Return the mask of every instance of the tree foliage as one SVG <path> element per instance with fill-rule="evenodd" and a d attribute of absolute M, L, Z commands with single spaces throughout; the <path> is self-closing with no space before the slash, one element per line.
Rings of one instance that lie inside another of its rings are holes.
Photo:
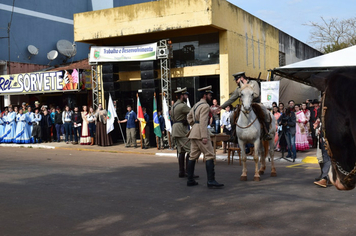
<path fill-rule="evenodd" d="M 312 27 L 311 28 L 310 37 L 310 41 L 308 42 L 317 48 L 324 53 L 328 53 L 342 49 L 351 46 L 356 45 L 356 17 L 348 19 L 340 20 L 336 18 L 332 18 L 327 20 L 321 17 L 321 23 L 317 22 L 310 22 L 305 25 Z"/>

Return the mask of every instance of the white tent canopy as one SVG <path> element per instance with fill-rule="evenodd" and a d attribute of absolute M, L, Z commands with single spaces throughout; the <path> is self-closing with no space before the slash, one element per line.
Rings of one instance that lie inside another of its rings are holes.
<path fill-rule="evenodd" d="M 281 76 L 304 84 L 311 85 L 309 79 L 312 74 L 327 73 L 336 69 L 348 67 L 356 67 L 356 46 L 352 46 L 341 50 L 313 58 L 295 63 L 285 66 L 273 69 L 273 74 Z"/>

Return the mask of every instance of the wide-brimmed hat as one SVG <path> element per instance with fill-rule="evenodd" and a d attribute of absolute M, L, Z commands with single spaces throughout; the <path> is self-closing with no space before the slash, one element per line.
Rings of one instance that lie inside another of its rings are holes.
<path fill-rule="evenodd" d="M 208 86 L 201 88 L 198 89 L 199 92 L 208 93 L 213 93 L 212 89 L 211 91 L 212 87 L 210 84 L 209 86 Z"/>
<path fill-rule="evenodd" d="M 174 92 L 174 93 L 179 94 L 186 95 L 184 94 L 189 95 L 189 91 L 188 93 L 186 86 L 185 88 L 180 89 Z"/>

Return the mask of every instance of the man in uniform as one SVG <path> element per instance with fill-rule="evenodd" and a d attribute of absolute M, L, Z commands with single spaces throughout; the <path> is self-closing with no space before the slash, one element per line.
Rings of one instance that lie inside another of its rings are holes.
<path fill-rule="evenodd" d="M 241 89 L 240 85 L 243 84 L 248 84 L 252 86 L 254 91 L 253 96 L 253 102 L 255 103 L 259 103 L 260 101 L 260 88 L 257 82 L 253 80 L 249 80 L 245 75 L 245 72 L 238 72 L 240 73 L 233 74 L 234 79 L 237 85 L 237 87 L 230 97 L 225 103 L 220 106 L 220 108 L 224 109 L 228 106 L 230 105 L 238 99 L 241 95 Z M 260 106 L 262 109 L 265 115 L 265 117 L 258 117 L 259 122 L 261 123 L 263 127 L 264 135 L 263 139 L 265 140 L 269 140 L 272 138 L 269 134 L 269 128 L 271 120 L 270 119 L 270 113 L 264 106 Z"/>
<path fill-rule="evenodd" d="M 191 155 L 188 162 L 188 177 L 187 186 L 194 186 L 198 184 L 194 179 L 194 170 L 196 161 L 199 157 L 202 152 L 205 156 L 206 160 L 206 167 L 207 175 L 208 179 L 207 184 L 208 187 L 221 187 L 225 185 L 218 183 L 215 179 L 214 163 L 215 155 L 212 144 L 210 138 L 210 134 L 208 130 L 208 126 L 210 107 L 208 102 L 211 102 L 213 92 L 211 90 L 212 86 L 208 86 L 203 88 L 198 89 L 200 96 L 201 100 L 193 106 L 189 113 L 187 118 L 189 123 L 192 127 L 189 133 L 188 137 L 191 141 Z"/>
<path fill-rule="evenodd" d="M 173 138 L 176 142 L 178 155 L 179 171 L 179 177 L 182 178 L 187 176 L 186 171 L 186 166 L 184 165 L 185 161 L 187 165 L 190 154 L 190 142 L 188 138 L 187 139 L 188 128 L 187 115 L 191 108 L 188 107 L 186 103 L 188 98 L 189 93 L 187 92 L 187 88 L 185 88 L 175 91 L 175 92 L 179 97 L 177 101 L 173 105 L 171 109 L 171 117 L 173 122 L 172 133 Z M 196 178 L 199 176 L 193 176 Z"/>

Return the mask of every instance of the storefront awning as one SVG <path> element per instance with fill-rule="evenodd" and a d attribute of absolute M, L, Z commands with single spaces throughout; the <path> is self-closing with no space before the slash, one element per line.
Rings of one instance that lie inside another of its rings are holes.
<path fill-rule="evenodd" d="M 292 80 L 308 85 L 312 85 L 309 79 L 313 74 L 328 73 L 337 69 L 351 67 L 356 67 L 356 45 L 348 48 L 313 58 L 285 66 L 273 69 L 273 74 Z"/>

